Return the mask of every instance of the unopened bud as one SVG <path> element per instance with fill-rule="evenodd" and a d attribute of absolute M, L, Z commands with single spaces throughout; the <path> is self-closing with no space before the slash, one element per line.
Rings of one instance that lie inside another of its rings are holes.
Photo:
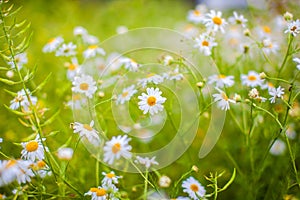
<path fill-rule="evenodd" d="M 285 12 L 283 16 L 286 21 L 292 21 L 293 19 L 293 14 L 292 14 L 288 12 L 286 12 L 286 14 Z"/>
<path fill-rule="evenodd" d="M 198 168 L 196 165 L 193 165 L 192 168 L 193 171 L 198 172 L 199 169 Z"/>
<path fill-rule="evenodd" d="M 9 78 L 13 78 L 14 74 L 15 73 L 11 70 L 10 70 L 6 72 L 6 76 Z"/>
<path fill-rule="evenodd" d="M 235 100 L 237 102 L 241 102 L 241 96 L 239 94 L 235 94 L 233 98 L 233 100 Z"/>
<path fill-rule="evenodd" d="M 101 92 L 98 92 L 98 96 L 101 98 L 102 98 L 106 95 L 105 94 L 103 91 L 99 91 Z"/>
<path fill-rule="evenodd" d="M 250 36 L 250 30 L 249 29 L 245 29 L 243 33 L 245 36 Z"/>
<path fill-rule="evenodd" d="M 268 76 L 263 72 L 261 72 L 259 75 L 261 79 L 264 79 Z"/>
<path fill-rule="evenodd" d="M 200 82 L 202 81 L 196 83 L 197 87 L 202 88 L 204 87 L 204 82 Z"/>

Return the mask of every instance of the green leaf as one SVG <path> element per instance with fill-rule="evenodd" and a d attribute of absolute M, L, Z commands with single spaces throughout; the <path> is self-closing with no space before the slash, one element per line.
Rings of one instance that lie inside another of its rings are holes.
<path fill-rule="evenodd" d="M 55 120 L 57 116 L 60 112 L 60 110 L 59 110 L 55 113 L 48 119 L 42 124 L 41 125 L 41 126 L 45 126 L 50 124 Z"/>
<path fill-rule="evenodd" d="M 50 132 L 47 136 L 47 137 L 50 136 L 54 136 L 58 134 L 59 133 L 61 132 L 59 131 L 54 131 Z"/>
<path fill-rule="evenodd" d="M 16 14 L 20 11 L 22 7 L 20 7 L 18 8 L 12 12 L 8 14 L 8 16 L 12 16 Z"/>
<path fill-rule="evenodd" d="M 9 69 L 10 68 L 4 67 L 0 67 L 0 70 L 8 71 Z"/>
<path fill-rule="evenodd" d="M 17 96 L 17 93 L 4 89 L 4 91 L 14 97 Z"/>
<path fill-rule="evenodd" d="M 230 179 L 224 187 L 219 190 L 219 192 L 226 190 L 233 182 L 235 178 L 236 174 L 236 170 L 235 167 L 232 175 Z"/>
<path fill-rule="evenodd" d="M 15 37 L 17 37 L 21 35 L 23 35 L 23 33 L 24 33 L 30 28 L 31 24 L 32 23 L 28 23 L 26 27 L 25 27 L 16 34 Z"/>
<path fill-rule="evenodd" d="M 8 79 L 0 78 L 0 82 L 2 82 L 9 85 L 14 85 L 19 84 L 23 81 L 20 81 L 16 82 Z"/>
<path fill-rule="evenodd" d="M 44 80 L 44 81 L 37 86 L 33 91 L 32 94 L 34 94 L 36 92 L 41 90 L 46 84 L 49 80 L 52 74 L 51 72 Z"/>
<path fill-rule="evenodd" d="M 31 114 L 33 113 L 31 112 L 24 113 L 19 111 L 13 110 L 7 106 L 5 105 L 4 104 L 5 108 L 6 108 L 13 113 L 19 116 L 27 116 Z"/>
<path fill-rule="evenodd" d="M 19 53 L 24 52 L 28 47 L 31 41 L 33 34 L 33 32 L 31 32 L 31 33 L 26 41 L 26 43 L 19 49 Z"/>
<path fill-rule="evenodd" d="M 14 25 L 18 28 L 23 26 L 27 21 L 26 19 L 22 21 L 23 22 L 17 23 Z"/>

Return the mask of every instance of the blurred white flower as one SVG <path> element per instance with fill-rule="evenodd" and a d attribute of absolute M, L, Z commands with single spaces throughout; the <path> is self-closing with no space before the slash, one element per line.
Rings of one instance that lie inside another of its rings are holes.
<path fill-rule="evenodd" d="M 10 102 L 10 107 L 12 110 L 16 110 L 20 107 L 24 109 L 26 111 L 28 111 L 28 109 L 30 106 L 30 100 L 32 104 L 32 105 L 36 105 L 37 101 L 37 97 L 33 96 L 31 96 L 31 93 L 28 88 L 26 91 L 23 89 L 22 90 L 17 92 L 17 96 L 12 100 Z M 28 93 L 29 97 L 29 100 L 28 97 L 26 95 L 26 92 Z"/>
<path fill-rule="evenodd" d="M 249 21 L 242 15 L 237 15 L 239 14 L 235 11 L 234 10 L 233 14 L 234 15 L 227 20 L 232 24 L 240 25 L 244 28 L 246 27 L 246 23 Z"/>
<path fill-rule="evenodd" d="M 208 79 L 208 84 L 215 84 L 216 87 L 221 88 L 225 86 L 228 87 L 232 87 L 230 86 L 234 85 L 234 76 L 228 75 L 230 76 L 228 76 L 221 74 L 214 74 L 216 75 L 209 76 Z"/>
<path fill-rule="evenodd" d="M 67 44 L 62 44 L 62 46 L 60 46 L 57 50 L 55 54 L 57 57 L 62 56 L 68 57 L 73 56 L 77 55 L 76 54 L 76 50 L 77 46 L 71 42 Z"/>
<path fill-rule="evenodd" d="M 42 51 L 45 53 L 48 53 L 55 52 L 60 45 L 64 42 L 64 39 L 60 36 L 53 38 L 49 40 L 47 44 L 44 46 Z"/>
<path fill-rule="evenodd" d="M 183 192 L 187 193 L 189 196 L 191 198 L 195 200 L 199 200 L 200 198 L 205 196 L 206 191 L 204 187 L 193 177 L 190 177 L 185 180 L 184 180 L 182 184 Z"/>
<path fill-rule="evenodd" d="M 11 61 L 8 62 L 8 64 L 13 70 L 17 65 L 18 70 L 22 69 L 23 65 L 28 63 L 28 60 L 26 52 L 25 53 L 21 53 L 16 55 L 13 57 L 11 57 Z"/>
<path fill-rule="evenodd" d="M 79 133 L 80 137 L 87 139 L 90 143 L 96 146 L 98 146 L 100 143 L 100 139 L 98 135 L 98 131 L 97 131 L 93 128 L 94 124 L 94 123 L 93 119 L 90 123 L 91 124 L 84 124 L 77 122 L 75 122 L 73 126 L 74 132 L 75 133 Z"/>
<path fill-rule="evenodd" d="M 300 69 L 300 58 L 296 57 L 292 59 L 294 60 L 293 61 L 297 64 L 296 67 L 299 71 Z"/>
<path fill-rule="evenodd" d="M 71 83 L 73 84 L 72 91 L 75 92 L 85 94 L 88 98 L 92 98 L 97 89 L 96 84 L 96 83 L 91 76 L 82 74 L 81 76 L 77 76 L 75 77 L 73 82 Z"/>
<path fill-rule="evenodd" d="M 281 155 L 285 152 L 286 148 L 286 146 L 285 141 L 284 143 L 281 139 L 277 139 L 273 144 L 271 148 L 270 147 L 270 152 L 271 154 L 276 156 Z"/>
<path fill-rule="evenodd" d="M 127 27 L 122 25 L 123 26 L 118 26 L 116 29 L 117 34 L 123 34 L 128 32 L 128 28 Z"/>
<path fill-rule="evenodd" d="M 277 52 L 279 49 L 279 45 L 275 42 L 273 42 L 270 38 L 266 38 L 262 40 L 262 50 L 267 54 L 273 53 L 277 53 Z"/>
<path fill-rule="evenodd" d="M 59 148 L 57 152 L 57 157 L 61 160 L 71 160 L 73 156 L 74 150 L 71 148 Z"/>
<path fill-rule="evenodd" d="M 121 94 L 118 95 L 116 102 L 118 104 L 123 104 L 127 101 L 129 101 L 134 94 L 138 92 L 137 91 L 135 88 L 135 85 L 132 85 L 123 89 Z"/>
<path fill-rule="evenodd" d="M 134 162 L 145 166 L 147 170 L 148 169 L 153 165 L 157 165 L 159 164 L 155 159 L 156 157 L 155 156 L 150 159 L 149 157 L 144 157 L 136 156 L 136 160 Z"/>
<path fill-rule="evenodd" d="M 140 79 L 138 81 L 138 85 L 140 85 L 144 88 L 146 87 L 148 83 L 152 83 L 156 85 L 163 82 L 164 79 L 163 76 L 153 73 L 148 73 L 146 76 L 146 78 Z"/>
<path fill-rule="evenodd" d="M 103 147 L 104 153 L 104 162 L 106 162 L 111 165 L 114 161 L 123 157 L 127 159 L 131 158 L 132 155 L 130 151 L 131 151 L 132 147 L 128 144 L 131 139 L 126 135 L 121 136 L 121 135 L 116 136 L 118 137 L 113 136 L 112 139 L 106 142 L 104 148 Z"/>
<path fill-rule="evenodd" d="M 88 47 L 87 50 L 86 49 L 83 53 L 83 57 L 86 59 L 92 58 L 96 56 L 96 55 L 100 55 L 104 56 L 106 54 L 104 50 L 96 45 L 92 45 Z"/>
<path fill-rule="evenodd" d="M 119 61 L 124 65 L 125 69 L 127 69 L 127 70 L 135 72 L 138 71 L 139 65 L 136 61 L 130 58 L 124 57 L 122 59 L 121 57 Z"/>
<path fill-rule="evenodd" d="M 211 51 L 213 47 L 217 46 L 217 43 L 215 42 L 215 38 L 212 37 L 207 34 L 202 34 L 195 38 L 195 41 L 194 48 L 196 48 L 202 53 L 206 56 L 210 56 L 211 55 Z"/>
<path fill-rule="evenodd" d="M 285 89 L 280 87 L 282 86 L 277 87 L 279 88 L 270 88 L 268 92 L 269 92 L 269 95 L 273 96 L 270 98 L 269 99 L 271 103 L 275 103 L 276 98 L 283 98 L 284 90 Z"/>
<path fill-rule="evenodd" d="M 219 93 L 211 95 L 214 97 L 214 101 L 217 102 L 217 106 L 223 110 L 225 110 L 225 111 L 230 109 L 230 103 L 236 103 L 236 101 L 232 99 L 228 98 L 228 97 L 225 92 L 221 90 L 218 88 L 215 89 L 218 90 Z"/>

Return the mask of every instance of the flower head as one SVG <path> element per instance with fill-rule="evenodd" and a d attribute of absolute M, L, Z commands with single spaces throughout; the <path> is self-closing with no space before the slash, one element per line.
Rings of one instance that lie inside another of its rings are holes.
<path fill-rule="evenodd" d="M 295 57 L 294 59 L 293 57 L 293 61 L 298 65 L 296 67 L 299 71 L 300 69 L 300 58 Z"/>
<path fill-rule="evenodd" d="M 227 23 L 225 19 L 222 18 L 222 12 L 220 11 L 211 10 L 209 14 L 208 12 L 206 15 L 206 19 L 205 17 L 204 22 L 205 25 L 208 29 L 210 31 L 216 32 L 220 30 L 223 34 L 225 32 L 224 28 Z"/>
<path fill-rule="evenodd" d="M 90 123 L 91 124 L 84 124 L 77 122 L 75 122 L 73 127 L 74 131 L 74 133 L 79 133 L 80 135 L 80 137 L 86 138 L 90 143 L 96 146 L 98 146 L 100 142 L 100 139 L 98 135 L 98 131 L 97 131 L 93 128 L 94 124 L 94 123 L 93 119 Z"/>
<path fill-rule="evenodd" d="M 59 57 L 59 56 L 63 56 L 68 57 L 77 55 L 76 54 L 76 50 L 77 46 L 71 42 L 67 44 L 62 44 L 62 46 L 58 48 L 55 55 Z"/>
<path fill-rule="evenodd" d="M 104 175 L 104 178 L 102 180 L 102 184 L 108 187 L 109 187 L 113 184 L 118 184 L 118 179 L 122 178 L 122 176 L 118 176 L 115 174 L 116 173 L 112 171 L 109 173 L 102 172 L 102 175 Z"/>
<path fill-rule="evenodd" d="M 140 65 L 134 60 L 133 59 L 124 57 L 125 58 L 120 58 L 120 63 L 122 63 L 127 70 L 135 72 L 139 70 L 138 69 Z"/>
<path fill-rule="evenodd" d="M 219 93 L 215 94 L 213 94 L 214 100 L 216 103 L 217 101 L 217 106 L 223 110 L 225 110 L 225 111 L 230 109 L 230 103 L 236 103 L 236 101 L 232 99 L 229 98 L 224 91 L 223 91 L 218 88 L 215 89 L 217 89 Z"/>
<path fill-rule="evenodd" d="M 131 139 L 127 135 L 123 135 L 123 136 L 120 135 L 116 137 L 114 136 L 113 135 L 112 139 L 106 142 L 104 148 L 103 147 L 104 153 L 104 162 L 106 162 L 109 164 L 113 164 L 114 160 L 119 159 L 122 157 L 128 159 L 132 157 L 130 150 L 131 152 L 132 147 L 128 144 Z"/>
<path fill-rule="evenodd" d="M 160 75 L 153 73 L 148 73 L 146 77 L 147 78 L 145 78 L 138 80 L 138 85 L 140 85 L 144 88 L 146 87 L 148 83 L 152 83 L 157 85 L 158 84 L 162 83 L 164 79 L 165 78 Z"/>
<path fill-rule="evenodd" d="M 33 96 L 30 95 L 31 93 L 28 88 L 26 91 L 25 93 L 25 90 L 23 88 L 22 90 L 17 92 L 17 96 L 12 100 L 10 102 L 10 107 L 12 110 L 16 110 L 20 107 L 26 111 L 28 110 L 30 106 L 30 102 L 33 104 L 31 105 L 36 105 L 37 101 L 37 97 Z M 29 100 L 26 94 L 27 91 L 28 95 L 29 93 Z"/>
<path fill-rule="evenodd" d="M 64 42 L 64 39 L 60 36 L 53 38 L 49 40 L 47 44 L 44 46 L 42 51 L 45 53 L 50 53 L 56 51 L 59 46 Z"/>
<path fill-rule="evenodd" d="M 85 94 L 88 98 L 92 98 L 93 95 L 96 91 L 97 90 L 96 83 L 91 76 L 82 74 L 84 75 L 75 77 L 73 82 L 71 83 L 73 84 L 72 91 L 75 92 Z"/>
<path fill-rule="evenodd" d="M 135 85 L 132 85 L 128 87 L 123 89 L 121 94 L 118 95 L 116 102 L 118 104 L 123 104 L 127 101 L 129 101 L 134 94 L 138 92 L 137 91 L 135 88 Z"/>
<path fill-rule="evenodd" d="M 211 55 L 211 51 L 213 47 L 217 46 L 217 43 L 215 42 L 215 38 L 212 37 L 207 34 L 202 34 L 195 38 L 195 41 L 194 48 L 200 49 L 198 50 L 206 56 L 210 56 Z"/>
<path fill-rule="evenodd" d="M 138 99 L 140 99 L 139 104 L 138 102 L 139 108 L 139 109 L 143 111 L 143 114 L 145 114 L 149 112 L 151 115 L 155 114 L 164 109 L 164 106 L 162 105 L 166 100 L 166 98 L 161 96 L 162 92 L 158 89 L 160 88 L 147 88 L 147 94 L 143 93 L 142 94 L 141 96 L 138 96 Z"/>
<path fill-rule="evenodd" d="M 17 66 L 18 69 L 20 70 L 23 66 L 23 65 L 28 63 L 28 61 L 27 54 L 25 53 L 21 53 L 16 55 L 12 58 L 11 57 L 11 61 L 8 62 L 8 66 L 9 64 L 12 69 L 13 69 Z M 12 60 L 13 59 L 15 60 Z"/>
<path fill-rule="evenodd" d="M 286 31 L 285 29 L 285 33 L 289 33 L 293 35 L 294 36 L 298 36 L 296 35 L 300 33 L 300 21 L 298 18 L 296 21 L 292 21 L 288 23 L 288 27 Z"/>
<path fill-rule="evenodd" d="M 74 150 L 71 148 L 59 148 L 57 152 L 57 157 L 61 160 L 70 160 L 72 159 Z"/>
<path fill-rule="evenodd" d="M 217 75 L 216 73 L 215 75 L 209 76 L 208 79 L 208 84 L 215 84 L 215 86 L 219 88 L 221 87 L 221 88 L 225 86 L 227 87 L 231 87 L 234 83 L 234 76 L 228 76 L 221 74 Z"/>
<path fill-rule="evenodd" d="M 104 56 L 106 54 L 104 50 L 96 45 L 90 45 L 83 53 L 83 57 L 86 59 L 88 59 L 96 56 L 97 55 L 102 55 Z"/>
<path fill-rule="evenodd" d="M 21 158 L 32 161 L 33 162 L 36 160 L 43 160 L 44 158 L 44 148 L 42 142 L 46 140 L 46 138 L 44 138 L 40 139 L 38 135 L 35 139 L 27 142 L 22 142 L 21 144 L 23 148 L 23 149 L 21 152 L 22 155 Z"/>
<path fill-rule="evenodd" d="M 184 180 L 182 184 L 183 190 L 183 192 L 187 193 L 191 199 L 198 200 L 200 196 L 201 197 L 205 197 L 204 196 L 206 192 L 205 188 L 193 177 L 189 177 L 188 179 Z"/>
<path fill-rule="evenodd" d="M 270 150 L 270 152 L 271 154 L 276 156 L 280 155 L 284 153 L 286 149 L 286 146 L 285 141 L 284 143 L 281 139 L 277 139 L 273 144 Z"/>
<path fill-rule="evenodd" d="M 240 25 L 244 28 L 246 27 L 246 23 L 249 21 L 242 15 L 237 15 L 239 14 L 235 11 L 234 10 L 233 14 L 234 15 L 227 20 L 232 24 Z"/>
<path fill-rule="evenodd" d="M 262 86 L 263 84 L 263 80 L 260 78 L 259 73 L 258 73 L 254 71 L 249 71 L 247 75 L 243 74 L 241 76 L 242 84 L 250 87 Z"/>
<path fill-rule="evenodd" d="M 271 103 L 275 103 L 276 98 L 283 98 L 284 90 L 285 89 L 280 87 L 282 86 L 277 87 L 279 88 L 270 88 L 269 90 L 269 94 L 273 97 L 269 98 L 269 99 Z"/>
<path fill-rule="evenodd" d="M 135 162 L 136 163 L 138 163 L 145 166 L 148 170 L 149 169 L 151 165 L 157 165 L 160 164 L 156 161 L 155 160 L 156 157 L 155 156 L 150 159 L 149 157 L 143 157 L 145 158 L 138 156 L 137 155 Z"/>

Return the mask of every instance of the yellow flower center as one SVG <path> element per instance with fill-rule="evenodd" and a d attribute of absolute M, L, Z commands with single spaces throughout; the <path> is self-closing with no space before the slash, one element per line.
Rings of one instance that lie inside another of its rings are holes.
<path fill-rule="evenodd" d="M 122 93 L 122 97 L 124 97 L 124 98 L 128 95 L 128 91 Z"/>
<path fill-rule="evenodd" d="M 202 46 L 209 46 L 209 42 L 205 40 L 202 42 Z"/>
<path fill-rule="evenodd" d="M 221 94 L 223 99 L 226 101 L 228 101 L 229 98 L 227 96 L 224 92 Z"/>
<path fill-rule="evenodd" d="M 266 33 L 271 33 L 271 28 L 268 26 L 263 26 L 263 31 Z"/>
<path fill-rule="evenodd" d="M 107 176 L 105 177 L 111 178 L 115 177 L 115 174 L 111 173 L 109 173 L 105 175 Z"/>
<path fill-rule="evenodd" d="M 46 165 L 46 163 L 42 160 L 41 160 L 37 162 L 37 166 L 40 168 L 44 168 Z"/>
<path fill-rule="evenodd" d="M 119 152 L 121 150 L 121 146 L 120 143 L 115 143 L 112 148 L 112 152 L 115 154 Z"/>
<path fill-rule="evenodd" d="M 67 67 L 69 68 L 67 69 L 72 71 L 76 69 L 78 67 L 74 64 L 71 64 Z"/>
<path fill-rule="evenodd" d="M 253 81 L 257 80 L 256 76 L 252 75 L 249 75 L 248 78 L 248 80 Z"/>
<path fill-rule="evenodd" d="M 212 19 L 214 23 L 214 24 L 221 25 L 222 23 L 222 19 L 221 18 L 216 16 L 217 17 L 213 17 Z"/>
<path fill-rule="evenodd" d="M 78 94 L 74 94 L 72 97 L 72 99 L 76 101 L 76 100 L 80 100 L 81 98 L 82 97 Z"/>
<path fill-rule="evenodd" d="M 154 106 L 156 103 L 156 98 L 154 96 L 150 96 L 149 98 L 148 96 L 147 103 L 149 106 Z"/>
<path fill-rule="evenodd" d="M 89 88 L 89 84 L 85 83 L 81 83 L 80 86 L 79 86 L 81 90 L 88 90 Z"/>
<path fill-rule="evenodd" d="M 27 148 L 25 149 L 29 152 L 33 152 L 37 150 L 38 148 L 38 142 L 34 141 L 31 141 L 27 143 L 25 148 Z"/>
<path fill-rule="evenodd" d="M 270 82 L 267 83 L 268 87 L 274 88 L 274 85 Z"/>
<path fill-rule="evenodd" d="M 48 44 L 49 44 L 53 43 L 56 39 L 55 38 L 51 38 L 48 42 Z"/>
<path fill-rule="evenodd" d="M 201 15 L 200 11 L 196 10 L 194 10 L 193 13 L 194 15 L 199 16 Z"/>
<path fill-rule="evenodd" d="M 155 75 L 154 73 L 148 73 L 146 77 L 149 78 Z"/>
<path fill-rule="evenodd" d="M 193 192 L 198 192 L 199 189 L 197 185 L 196 184 L 192 184 L 191 183 L 190 188 Z"/>
<path fill-rule="evenodd" d="M 99 47 L 96 45 L 92 45 L 87 48 L 91 49 L 95 49 Z"/>
<path fill-rule="evenodd" d="M 226 78 L 226 76 L 222 74 L 221 75 L 220 73 L 219 78 L 222 79 Z"/>
<path fill-rule="evenodd" d="M 6 165 L 5 168 L 9 168 L 15 165 L 17 162 L 16 160 L 9 160 Z"/>
<path fill-rule="evenodd" d="M 298 27 L 294 26 L 290 29 L 292 32 L 296 31 L 297 28 Z"/>
<path fill-rule="evenodd" d="M 99 189 L 94 187 L 93 187 L 91 188 L 90 189 L 91 192 L 95 192 Z"/>
<path fill-rule="evenodd" d="M 86 130 L 91 131 L 94 129 L 89 125 L 87 124 L 83 124 L 83 126 Z"/>
<path fill-rule="evenodd" d="M 106 195 L 106 190 L 102 188 L 101 189 L 97 189 L 96 194 L 96 196 L 102 196 Z"/>

